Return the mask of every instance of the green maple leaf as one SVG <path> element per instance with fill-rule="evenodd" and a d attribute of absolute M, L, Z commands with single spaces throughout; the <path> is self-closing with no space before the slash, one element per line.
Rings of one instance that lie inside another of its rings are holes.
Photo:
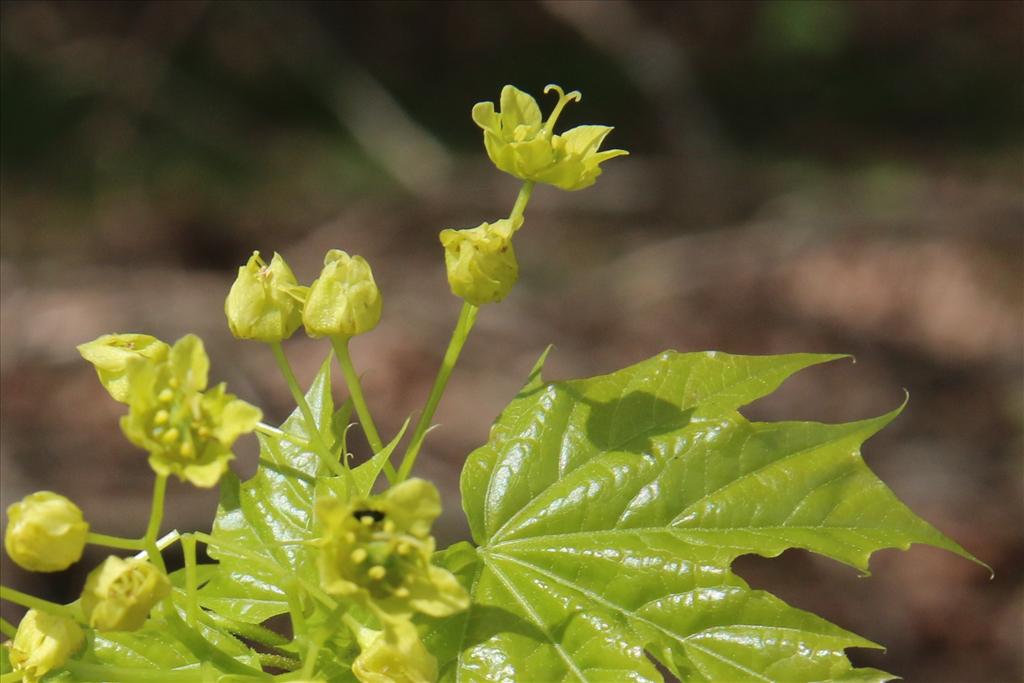
<path fill-rule="evenodd" d="M 805 422 L 751 423 L 736 409 L 774 391 L 791 373 L 840 357 L 804 354 L 760 357 L 668 352 L 613 374 L 582 380 L 546 383 L 540 379 L 540 362 L 523 390 L 498 418 L 487 444 L 470 454 L 462 474 L 463 503 L 478 549 L 461 543 L 442 554 L 440 560 L 462 579 L 474 598 L 470 611 L 437 625 L 426 640 L 442 664 L 443 681 L 661 681 L 651 656 L 683 681 L 883 681 L 893 678 L 882 671 L 852 667 L 845 648 L 880 646 L 751 587 L 729 569 L 736 556 L 753 553 L 773 558 L 788 548 L 804 548 L 866 571 L 871 552 L 923 542 L 974 558 L 911 511 L 865 466 L 859 451 L 861 444 L 893 419 L 899 410 L 865 421 L 834 425 Z"/>

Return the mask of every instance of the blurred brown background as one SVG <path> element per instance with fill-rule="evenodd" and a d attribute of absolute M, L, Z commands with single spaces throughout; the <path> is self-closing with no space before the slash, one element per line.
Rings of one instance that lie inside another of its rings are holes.
<path fill-rule="evenodd" d="M 792 551 L 773 561 L 742 558 L 737 567 L 750 581 L 889 647 L 888 654 L 853 652 L 856 662 L 885 668 L 913 682 L 1020 682 L 1023 602 L 1022 340 L 1024 4 L 1017 2 L 385 3 L 29 2 L 3 2 L 0 39 L 2 213 L 0 399 L 3 506 L 41 487 L 76 499 L 97 531 L 137 536 L 145 525 L 151 476 L 144 457 L 122 438 L 115 423 L 123 407 L 109 399 L 73 347 L 108 331 L 139 331 L 172 340 L 192 330 L 204 337 L 213 360 L 213 376 L 278 420 L 288 411 L 288 395 L 263 347 L 233 341 L 222 318 L 223 296 L 251 249 L 280 250 L 307 283 L 331 246 L 362 254 L 371 261 L 385 296 L 385 318 L 377 331 L 352 346 L 382 432 L 391 433 L 424 401 L 460 303 L 448 293 L 436 232 L 506 215 L 518 183 L 490 167 L 468 113 L 474 101 L 495 99 L 506 82 L 538 94 L 548 81 L 584 92 L 583 103 L 569 107 L 561 122 L 615 124 L 608 146 L 630 149 L 632 156 L 610 162 L 595 188 L 574 194 L 538 187 L 518 243 L 522 280 L 505 303 L 485 308 L 441 407 L 419 470 L 448 492 L 442 542 L 467 534 L 457 501 L 458 469 L 548 343 L 557 345 L 545 373 L 554 378 L 604 373 L 670 348 L 755 353 L 844 350 L 858 360 L 808 371 L 745 413 L 759 419 L 851 420 L 880 414 L 912 394 L 906 413 L 865 447 L 867 461 L 912 508 L 996 568 L 996 577 L 951 555 L 925 548 L 878 553 L 870 580 L 831 561 Z M 56 599 L 73 600 L 98 551 L 64 574 L 39 578 L 3 561 L 3 582 Z M 215 493 L 172 484 L 168 526 L 204 528 L 215 506 Z M 286 345 L 301 376 L 309 380 L 327 349 L 299 335 Z M 235 465 L 244 474 L 254 469 L 251 441 Z M 19 619 L 20 611 L 4 603 L 4 618 Z"/>

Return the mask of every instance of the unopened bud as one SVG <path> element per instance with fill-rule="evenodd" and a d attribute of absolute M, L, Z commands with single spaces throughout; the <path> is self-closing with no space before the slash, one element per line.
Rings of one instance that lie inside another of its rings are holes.
<path fill-rule="evenodd" d="M 332 336 L 351 337 L 371 330 L 378 324 L 382 309 L 382 298 L 367 261 L 362 256 L 351 256 L 344 251 L 333 249 L 326 254 L 321 275 L 311 286 L 303 312 L 303 323 L 308 334 L 313 337 Z"/>
<path fill-rule="evenodd" d="M 146 560 L 134 558 L 126 560 L 115 556 L 110 556 L 88 575 L 81 597 L 82 610 L 90 626 L 100 631 L 132 631 L 141 628 L 153 607 L 170 593 L 171 587 L 167 577 L 157 568 Z"/>
<path fill-rule="evenodd" d="M 49 672 L 64 665 L 67 660 L 80 649 L 84 642 L 84 635 L 81 629 L 72 619 L 30 609 L 21 620 L 14 638 L 9 647 L 10 662 L 14 671 L 22 674 L 21 680 L 27 683 L 35 683 Z"/>
<path fill-rule="evenodd" d="M 49 491 L 38 491 L 7 507 L 8 523 L 4 543 L 6 551 L 16 564 L 31 571 L 52 572 L 63 570 L 81 558 L 90 526 L 83 519 L 82 511 L 71 501 L 65 497 Z"/>
<path fill-rule="evenodd" d="M 291 336 L 301 323 L 302 298 L 305 294 L 305 288 L 299 286 L 291 269 L 280 255 L 275 253 L 269 265 L 265 263 L 256 250 L 245 265 L 239 268 L 238 275 L 225 300 L 225 312 L 232 335 L 240 339 L 251 339 L 267 342 L 279 342 Z"/>
<path fill-rule="evenodd" d="M 448 281 L 453 294 L 476 306 L 500 301 L 510 292 L 518 278 L 518 265 L 512 243 L 512 235 L 522 224 L 521 218 L 514 224 L 508 219 L 502 219 L 491 223 L 484 223 L 475 228 L 462 230 L 445 229 L 440 234 L 440 240 L 444 248 Z"/>

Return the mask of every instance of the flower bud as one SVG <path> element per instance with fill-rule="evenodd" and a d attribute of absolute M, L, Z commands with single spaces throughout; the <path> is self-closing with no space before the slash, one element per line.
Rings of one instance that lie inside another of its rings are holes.
<path fill-rule="evenodd" d="M 425 648 L 414 626 L 409 622 L 400 622 L 387 626 L 383 632 L 376 632 L 366 629 L 358 637 L 362 652 L 353 662 L 352 671 L 361 683 L 434 683 L 438 676 L 436 659 Z"/>
<path fill-rule="evenodd" d="M 82 610 L 89 625 L 99 631 L 132 631 L 141 628 L 153 607 L 170 593 L 171 587 L 167 577 L 147 560 L 135 558 L 125 560 L 115 556 L 110 556 L 88 575 L 81 597 Z"/>
<path fill-rule="evenodd" d="M 500 111 L 496 111 L 493 102 L 482 102 L 475 105 L 472 112 L 473 121 L 483 130 L 485 146 L 489 157 L 498 168 L 523 180 L 546 183 L 570 191 L 583 189 L 593 184 L 601 171 L 600 164 L 609 159 L 629 153 L 623 150 L 598 151 L 601 144 L 612 128 L 605 126 L 584 125 L 574 128 L 560 135 L 553 133 L 554 126 L 562 110 L 569 101 L 582 99 L 577 90 L 566 94 L 556 85 L 546 86 L 544 93 L 555 91 L 560 98 L 547 121 L 543 122 L 540 110 L 534 98 L 509 84 L 503 88 L 500 99 Z"/>
<path fill-rule="evenodd" d="M 80 649 L 84 642 L 84 635 L 81 629 L 72 619 L 30 609 L 20 622 L 14 638 L 9 647 L 10 662 L 14 671 L 22 673 L 22 680 L 26 683 L 35 683 L 49 672 L 64 665 L 68 658 Z"/>
<path fill-rule="evenodd" d="M 7 507 L 8 522 L 4 542 L 7 553 L 19 566 L 32 571 L 51 572 L 64 570 L 80 558 L 86 543 L 89 526 L 84 520 L 81 510 L 66 497 L 47 491 L 38 491 Z"/>
<path fill-rule="evenodd" d="M 110 334 L 102 336 L 91 342 L 79 345 L 77 349 L 83 358 L 94 366 L 101 382 L 113 398 L 119 402 L 126 403 L 129 390 L 127 377 L 129 364 L 138 358 L 158 362 L 166 359 L 170 347 L 164 342 L 149 335 L 139 334 Z"/>
<path fill-rule="evenodd" d="M 440 234 L 440 240 L 444 248 L 448 280 L 452 293 L 477 306 L 501 301 L 511 290 L 518 278 L 518 265 L 511 239 L 513 234 L 522 224 L 521 218 L 513 225 L 509 219 L 502 219 L 492 223 L 484 223 L 475 228 L 463 230 L 445 229 Z"/>
<path fill-rule="evenodd" d="M 382 309 L 382 298 L 367 261 L 360 256 L 351 256 L 344 251 L 333 249 L 326 254 L 321 275 L 311 286 L 302 315 L 307 333 L 312 337 L 333 336 L 351 337 L 371 330 L 378 324 Z"/>
<path fill-rule="evenodd" d="M 258 251 L 254 251 L 246 265 L 239 268 L 238 275 L 225 300 L 225 312 L 232 335 L 240 339 L 253 339 L 266 342 L 278 342 L 290 337 L 302 322 L 302 302 L 306 288 L 299 286 L 291 269 L 280 255 L 275 253 L 269 266 L 264 262 Z"/>

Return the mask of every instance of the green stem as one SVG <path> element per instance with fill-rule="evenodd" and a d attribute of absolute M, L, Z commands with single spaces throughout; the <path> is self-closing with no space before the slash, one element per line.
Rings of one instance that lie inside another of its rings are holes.
<path fill-rule="evenodd" d="M 416 426 L 410 445 L 403 458 L 395 483 L 404 482 L 411 472 L 436 409 L 461 352 L 475 321 L 479 308 L 465 301 L 455 328 L 425 407 Z"/>
<path fill-rule="evenodd" d="M 25 671 L 15 671 L 0 675 L 0 683 L 17 683 L 22 680 L 24 675 L 25 675 Z"/>
<path fill-rule="evenodd" d="M 367 627 L 348 613 L 345 613 L 340 616 L 342 623 L 346 625 L 354 636 L 358 638 L 359 634 Z"/>
<path fill-rule="evenodd" d="M 60 616 L 74 618 L 74 612 L 71 607 L 53 602 L 27 594 L 5 586 L 0 586 L 0 598 L 21 606 Z"/>
<path fill-rule="evenodd" d="M 198 631 L 188 626 L 180 617 L 175 607 L 168 597 L 164 604 L 165 608 L 163 614 L 167 630 L 178 640 L 201 662 L 214 664 L 225 673 L 247 676 L 262 680 L 271 679 L 270 675 L 243 663 L 235 659 L 210 642 Z"/>
<path fill-rule="evenodd" d="M 6 619 L 0 618 L 0 633 L 12 639 L 15 636 L 17 629 L 12 623 L 7 621 Z"/>
<path fill-rule="evenodd" d="M 301 596 L 298 590 L 299 585 L 297 581 L 289 581 L 289 585 L 282 585 L 281 587 L 285 592 L 291 618 L 293 634 L 297 637 L 305 637 L 307 633 L 307 624 Z"/>
<path fill-rule="evenodd" d="M 280 342 L 269 342 L 270 346 L 278 366 L 298 407 L 304 418 L 311 442 L 315 451 L 331 472 L 337 476 L 345 476 L 348 472 L 332 457 L 331 450 L 325 444 L 310 407 L 300 387 Z"/>
<path fill-rule="evenodd" d="M 267 628 L 257 624 L 248 624 L 225 617 L 214 612 L 201 611 L 200 617 L 204 622 L 213 627 L 221 629 L 255 642 L 267 647 L 276 649 L 289 643 L 289 639 Z"/>
<path fill-rule="evenodd" d="M 302 668 L 301 674 L 304 679 L 311 679 L 315 671 L 316 662 L 317 656 L 322 646 L 321 643 L 315 641 L 310 643 L 306 653 L 306 656 Z"/>
<path fill-rule="evenodd" d="M 261 653 L 257 653 L 262 667 L 280 669 L 291 672 L 297 670 L 301 665 L 300 661 L 294 657 L 271 653 Z"/>
<path fill-rule="evenodd" d="M 468 336 L 474 324 L 479 308 L 465 301 L 427 402 L 414 431 L 412 439 L 400 466 L 397 478 L 393 483 L 402 482 L 408 477 L 414 465 L 434 413 Z M 535 185 L 534 181 L 525 181 L 520 189 L 508 219 L 514 225 L 523 218 Z"/>
<path fill-rule="evenodd" d="M 135 539 L 103 534 L 93 532 L 89 532 L 87 536 L 87 542 L 94 545 L 129 550 L 141 550 L 145 548 L 144 539 Z"/>
<path fill-rule="evenodd" d="M 526 181 L 520 189 L 511 212 L 508 218 L 514 224 L 518 218 L 523 218 L 526 207 L 531 197 L 533 189 L 535 185 L 535 181 Z"/>
<path fill-rule="evenodd" d="M 331 341 L 346 381 L 352 402 L 374 454 L 378 453 L 384 449 L 384 445 L 376 427 L 364 396 L 359 377 L 354 368 L 349 351 L 349 337 L 332 337 Z M 390 483 L 394 481 L 397 472 L 389 461 L 384 463 L 384 471 Z"/>
<path fill-rule="evenodd" d="M 151 512 L 145 535 L 142 542 L 142 546 L 147 552 L 149 559 L 166 574 L 166 566 L 157 543 L 157 539 L 164 514 L 165 501 L 167 485 L 167 475 L 157 474 L 155 479 L 151 505 Z"/>
<path fill-rule="evenodd" d="M 267 424 L 260 422 L 255 426 L 255 431 L 280 439 L 286 440 L 297 445 L 307 448 L 311 448 L 311 445 L 307 439 L 279 429 Z"/>
<path fill-rule="evenodd" d="M 196 546 L 197 540 L 192 534 L 186 534 L 181 537 L 181 542 L 184 558 L 185 567 L 186 599 L 186 609 L 187 623 L 193 628 L 197 627 L 199 619 L 199 607 L 197 597 L 198 584 L 197 569 Z"/>
<path fill-rule="evenodd" d="M 72 660 L 68 660 L 63 667 L 74 675 L 74 680 L 86 682 L 116 681 L 126 683 L 150 683 L 155 675 L 153 669 L 149 669 L 113 666 L 106 664 L 95 664 Z M 185 671 L 160 671 L 159 680 L 163 683 L 201 683 L 204 679 L 199 669 Z"/>

